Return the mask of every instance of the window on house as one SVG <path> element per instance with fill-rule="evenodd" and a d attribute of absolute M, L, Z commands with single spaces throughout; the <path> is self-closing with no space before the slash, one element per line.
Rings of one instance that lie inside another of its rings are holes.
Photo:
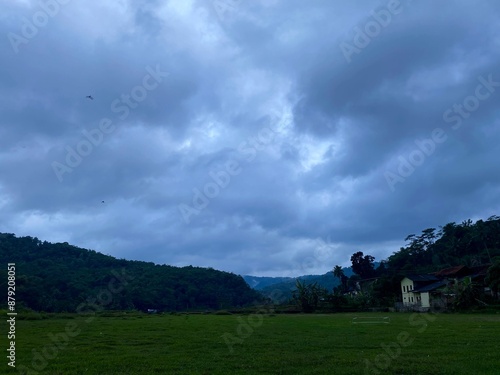
<path fill-rule="evenodd" d="M 414 302 L 414 297 L 411 297 L 411 302 Z"/>

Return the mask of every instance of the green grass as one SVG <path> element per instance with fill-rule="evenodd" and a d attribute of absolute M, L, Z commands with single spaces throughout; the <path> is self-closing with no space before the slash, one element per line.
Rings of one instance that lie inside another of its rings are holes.
<path fill-rule="evenodd" d="M 365 374 L 451 374 L 500 374 L 500 314 L 449 314 L 425 315 L 400 313 L 326 314 L 324 315 L 221 315 L 120 315 L 108 317 L 98 317 L 87 323 L 84 317 L 75 315 L 72 319 L 55 317 L 39 320 L 18 320 L 16 326 L 16 359 L 17 371 L 22 365 L 32 369 L 34 364 L 40 371 L 30 373 L 58 375 L 67 374 L 117 375 L 134 374 Z M 56 351 L 48 334 L 59 335 L 73 324 L 78 335 L 68 338 L 68 343 Z M 390 316 L 391 324 L 352 324 L 353 316 L 366 317 Z M 366 368 L 367 361 L 380 364 L 386 369 Z M 53 359 L 45 359 L 35 353 L 43 353 L 44 349 L 54 349 L 47 354 Z M 398 350 L 395 343 L 403 339 L 410 344 Z M 391 359 L 381 345 L 389 345 L 393 350 Z M 19 373 L 8 367 L 4 356 L 5 373 Z M 231 351 L 224 338 L 235 341 Z M 251 330 L 243 323 L 249 320 L 255 325 Z M 4 319 L 3 332 L 7 327 Z"/>

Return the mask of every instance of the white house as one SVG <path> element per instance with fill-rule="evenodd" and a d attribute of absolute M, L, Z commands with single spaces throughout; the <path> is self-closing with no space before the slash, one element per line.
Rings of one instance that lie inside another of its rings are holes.
<path fill-rule="evenodd" d="M 442 292 L 441 288 L 445 287 L 447 284 L 447 280 L 440 280 L 428 285 L 425 285 L 417 288 L 412 291 L 413 297 L 418 303 L 420 307 L 426 308 L 430 308 L 433 297 L 438 299 Z"/>
<path fill-rule="evenodd" d="M 423 290 L 423 288 L 430 286 L 434 287 L 434 284 L 441 281 L 435 276 L 433 275 L 407 275 L 401 282 L 402 295 L 402 299 L 403 305 L 407 306 L 416 305 L 423 307 L 430 307 L 430 303 L 429 290 Z"/>
<path fill-rule="evenodd" d="M 402 295 L 402 301 L 404 306 L 412 306 L 424 308 L 430 308 L 433 301 L 433 295 L 435 301 L 443 297 L 442 290 L 447 284 L 461 279 L 466 276 L 481 278 L 481 275 L 485 274 L 488 265 L 477 267 L 471 269 L 463 265 L 453 267 L 441 270 L 432 274 L 412 275 L 408 275 L 401 281 Z"/>

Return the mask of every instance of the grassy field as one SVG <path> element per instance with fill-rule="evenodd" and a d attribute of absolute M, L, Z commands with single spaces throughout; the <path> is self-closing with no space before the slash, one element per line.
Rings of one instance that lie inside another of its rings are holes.
<path fill-rule="evenodd" d="M 17 320 L 16 325 L 16 369 L 10 369 L 4 355 L 3 373 L 49 374 L 53 375 L 66 374 L 258 374 L 438 374 L 500 374 L 500 314 L 451 314 L 367 313 L 362 314 L 303 315 L 130 315 L 111 317 L 97 317 L 89 321 L 80 316 L 39 320 Z M 358 318 L 354 322 L 376 318 L 377 323 L 353 324 L 353 316 Z M 390 317 L 390 323 L 383 323 L 383 317 Z M 4 332 L 8 331 L 4 318 Z M 6 337 L 2 342 L 8 348 Z"/>

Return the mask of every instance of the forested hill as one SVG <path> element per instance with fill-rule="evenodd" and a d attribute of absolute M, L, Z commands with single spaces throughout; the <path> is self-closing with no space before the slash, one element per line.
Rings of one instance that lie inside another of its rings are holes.
<path fill-rule="evenodd" d="M 500 216 L 490 216 L 486 221 L 478 220 L 475 223 L 471 220 L 463 221 L 460 225 L 453 222 L 440 227 L 440 229 L 430 228 L 424 229 L 420 235 L 411 234 L 406 237 L 407 245 L 389 257 L 385 265 L 389 271 L 405 274 L 411 272 L 417 273 L 432 272 L 448 267 L 463 265 L 471 267 L 478 265 L 492 263 L 495 256 L 500 256 Z"/>
<path fill-rule="evenodd" d="M 7 263 L 16 263 L 16 302 L 18 307 L 23 306 L 37 311 L 58 312 L 73 312 L 89 301 L 94 301 L 98 308 L 109 310 L 115 309 L 126 310 L 131 309 L 169 311 L 215 309 L 224 309 L 248 305 L 261 300 L 262 296 L 248 286 L 241 276 L 216 270 L 190 266 L 182 268 L 139 261 L 131 261 L 119 259 L 90 250 L 80 248 L 64 243 L 51 243 L 30 237 L 17 237 L 13 234 L 0 234 L 0 260 L 2 265 L 0 279 L 1 290 L 6 290 L 7 274 Z M 2 307 L 6 306 L 5 298 Z"/>

